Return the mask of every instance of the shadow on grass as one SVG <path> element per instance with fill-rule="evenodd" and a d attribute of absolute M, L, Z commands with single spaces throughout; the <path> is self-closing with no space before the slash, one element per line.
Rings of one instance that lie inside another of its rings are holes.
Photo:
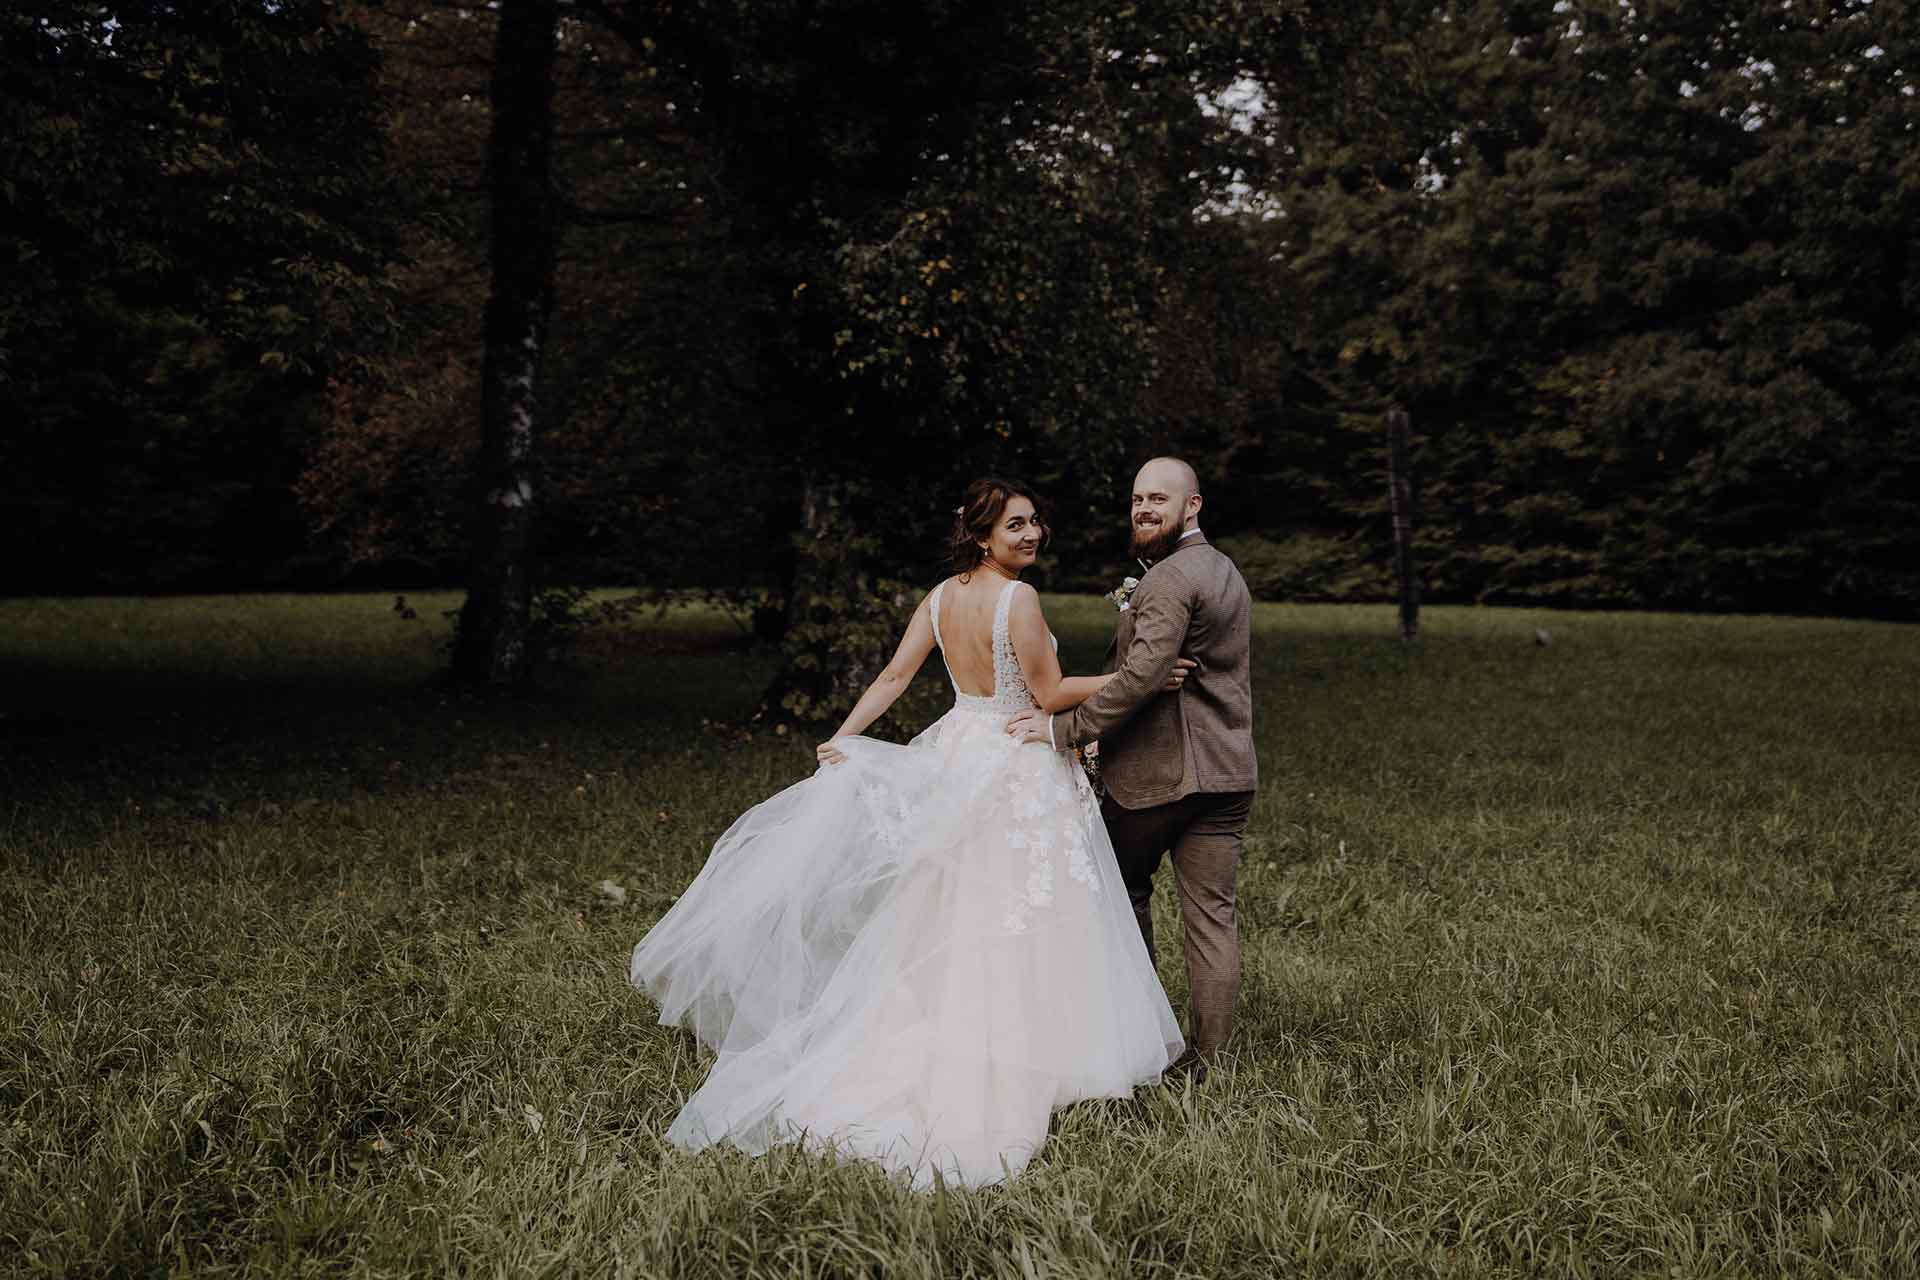
<path fill-rule="evenodd" d="M 637 738 L 639 727 L 676 733 L 752 714 L 772 665 L 723 614 L 689 609 L 588 638 L 546 663 L 534 688 L 514 693 L 475 692 L 452 686 L 445 677 L 447 624 L 433 599 L 419 601 L 415 619 L 400 619 L 379 599 L 364 597 L 222 597 L 0 602 L 0 785 L 16 803 L 104 783 L 143 790 L 212 785 L 231 789 L 266 774 L 322 774 L 352 788 L 378 790 L 399 784 L 409 761 L 432 759 L 449 767 L 556 736 L 613 742 Z"/>

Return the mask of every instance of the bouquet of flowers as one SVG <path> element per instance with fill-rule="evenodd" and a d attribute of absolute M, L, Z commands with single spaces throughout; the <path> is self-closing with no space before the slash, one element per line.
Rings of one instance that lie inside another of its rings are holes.
<path fill-rule="evenodd" d="M 1075 759 L 1084 772 L 1096 795 L 1104 796 L 1105 792 L 1102 782 L 1098 740 L 1073 747 L 1072 751 Z"/>

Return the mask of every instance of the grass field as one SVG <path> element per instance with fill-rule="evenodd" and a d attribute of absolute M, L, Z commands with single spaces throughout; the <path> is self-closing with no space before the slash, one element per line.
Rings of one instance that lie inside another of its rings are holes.
<path fill-rule="evenodd" d="M 453 696 L 433 684 L 448 597 L 417 598 L 412 622 L 375 597 L 0 601 L 0 1271 L 12 1274 L 567 1274 L 647 1276 L 1920 1275 L 1920 630 L 1840 621 L 1432 609 L 1418 647 L 1403 651 L 1385 608 L 1260 606 L 1256 650 L 1262 780 L 1241 881 L 1246 968 L 1239 1069 L 1208 1084 L 1069 1109 L 1025 1177 L 988 1192 L 915 1196 L 866 1168 L 800 1157 L 681 1156 L 659 1137 L 704 1065 L 624 982 L 626 956 L 738 810 L 811 770 L 810 742 L 738 729 L 769 669 L 723 617 L 687 608 L 581 649 L 538 698 L 514 705 Z M 1112 618 L 1097 599 L 1048 599 L 1070 669 L 1092 667 Z M 915 686 L 914 717 L 940 705 L 932 669 Z M 1179 1008 L 1184 977 L 1172 960 L 1162 973 Z M 624 905 L 595 891 L 603 877 L 627 887 Z"/>

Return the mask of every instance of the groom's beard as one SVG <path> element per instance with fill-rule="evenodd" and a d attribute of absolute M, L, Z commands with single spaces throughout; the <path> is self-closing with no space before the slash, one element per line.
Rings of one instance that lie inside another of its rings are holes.
<path fill-rule="evenodd" d="M 1164 522 L 1156 526 L 1134 525 L 1131 543 L 1131 554 L 1137 559 L 1155 561 L 1164 558 L 1177 545 L 1184 530 L 1176 524 Z"/>

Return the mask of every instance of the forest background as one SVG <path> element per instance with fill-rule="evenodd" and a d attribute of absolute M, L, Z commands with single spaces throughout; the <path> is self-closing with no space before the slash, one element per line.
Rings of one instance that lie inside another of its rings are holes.
<path fill-rule="evenodd" d="M 1920 12 L 1884 2 L 1335 3 L 1330 0 L 1145 0 L 1137 5 L 863 0 L 92 3 L 31 0 L 0 16 L 0 396 L 7 595 L 469 586 L 463 632 L 555 634 L 593 610 L 589 586 L 719 598 L 785 655 L 775 694 L 801 716 L 837 706 L 939 564 L 948 511 L 967 478 L 1007 471 L 1040 487 L 1056 533 L 1042 585 L 1104 591 L 1125 568 L 1121 514 L 1131 469 L 1151 451 L 1182 451 L 1206 477 L 1206 523 L 1265 599 L 1368 601 L 1392 594 L 1385 411 L 1409 411 L 1421 588 L 1434 601 L 1920 617 L 1920 108 L 1913 85 Z M 523 680 L 540 648 L 500 645 L 460 668 L 477 681 Z"/>

